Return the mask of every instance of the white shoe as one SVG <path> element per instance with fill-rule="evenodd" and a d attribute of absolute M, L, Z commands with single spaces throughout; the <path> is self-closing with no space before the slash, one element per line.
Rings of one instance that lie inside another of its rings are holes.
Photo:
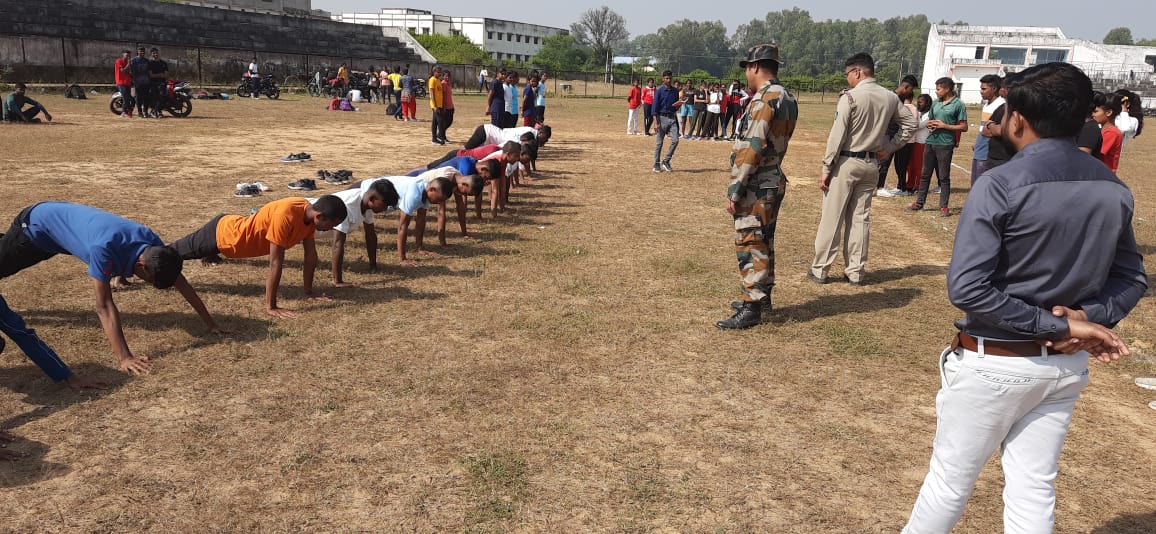
<path fill-rule="evenodd" d="M 253 185 L 255 184 L 245 182 L 241 182 L 236 184 L 235 189 L 240 190 Z"/>
<path fill-rule="evenodd" d="M 271 190 L 271 188 L 267 185 L 262 182 L 258 181 L 251 184 L 250 185 L 257 187 L 260 191 L 267 192 Z"/>
<path fill-rule="evenodd" d="M 1153 401 L 1149 403 L 1148 406 L 1154 410 L 1156 410 L 1156 401 Z"/>
<path fill-rule="evenodd" d="M 889 198 L 897 196 L 896 192 L 886 189 L 877 189 L 875 196 L 880 197 Z"/>
<path fill-rule="evenodd" d="M 1135 384 L 1140 387 L 1145 389 L 1156 390 L 1156 377 L 1141 377 L 1135 379 Z"/>

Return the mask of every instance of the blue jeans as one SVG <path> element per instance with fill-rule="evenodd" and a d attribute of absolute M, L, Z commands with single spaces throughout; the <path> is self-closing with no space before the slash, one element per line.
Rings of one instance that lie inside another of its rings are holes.
<path fill-rule="evenodd" d="M 27 327 L 23 319 L 10 308 L 4 299 L 0 296 L 0 330 L 14 341 L 33 362 L 53 381 L 61 381 L 72 375 L 71 370 L 45 342 L 39 338 L 34 330 Z"/>

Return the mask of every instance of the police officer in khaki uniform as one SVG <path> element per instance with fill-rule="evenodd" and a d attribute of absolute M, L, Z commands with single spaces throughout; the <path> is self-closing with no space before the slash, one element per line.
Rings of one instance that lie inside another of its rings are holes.
<path fill-rule="evenodd" d="M 871 203 L 878 179 L 879 161 L 905 145 L 918 125 L 916 119 L 891 91 L 879 85 L 874 78 L 874 60 L 869 54 L 859 53 L 846 60 L 846 76 L 851 89 L 844 91 L 837 102 L 836 115 L 828 140 L 819 185 L 824 194 L 821 218 L 815 241 L 815 259 L 806 277 L 820 284 L 827 282 L 826 275 L 834 260 L 840 241 L 844 242 L 845 280 L 853 285 L 863 285 L 868 249 Z M 898 131 L 889 138 L 886 134 L 888 124 L 898 123 Z"/>
<path fill-rule="evenodd" d="M 728 213 L 733 216 L 735 228 L 735 242 L 743 299 L 731 303 L 735 315 L 715 324 L 720 329 L 745 329 L 759 324 L 763 311 L 769 311 L 774 280 L 774 237 L 778 212 L 785 193 L 787 180 L 780 166 L 795 128 L 798 116 L 798 107 L 795 98 L 780 83 L 777 76 L 781 62 L 777 45 L 759 45 L 749 49 L 745 60 L 739 63 L 745 70 L 748 83 L 756 92 L 740 121 L 737 137 L 732 149 L 731 162 L 731 180 L 726 192 Z"/>

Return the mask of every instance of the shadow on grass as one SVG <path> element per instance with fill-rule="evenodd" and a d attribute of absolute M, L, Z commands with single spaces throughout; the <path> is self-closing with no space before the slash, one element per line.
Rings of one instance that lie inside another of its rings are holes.
<path fill-rule="evenodd" d="M 871 285 L 905 279 L 910 277 L 919 276 L 946 276 L 947 272 L 947 266 L 939 265 L 912 265 L 908 266 L 869 271 L 866 277 L 866 281 Z"/>
<path fill-rule="evenodd" d="M 888 309 L 902 308 L 923 293 L 921 289 L 909 288 L 890 288 L 879 291 L 875 291 L 845 295 L 827 295 L 805 303 L 775 309 L 772 313 L 771 322 L 780 324 L 788 321 L 801 322 L 808 322 L 821 317 L 829 317 L 849 313 L 868 313 Z"/>
<path fill-rule="evenodd" d="M 21 486 L 55 478 L 70 472 L 69 466 L 43 461 L 50 449 L 47 444 L 14 436 L 3 432 L 49 416 L 73 405 L 87 402 L 103 396 L 124 385 L 130 377 L 108 367 L 92 364 L 83 364 L 73 367 L 73 372 L 79 376 L 98 379 L 107 383 L 108 389 L 91 389 L 75 392 L 62 383 L 54 384 L 34 365 L 30 363 L 8 370 L 0 376 L 0 387 L 24 395 L 23 402 L 37 407 L 28 412 L 12 416 L 0 422 L 0 432 L 6 439 L 0 440 L 6 454 L 11 457 L 11 463 L 0 470 L 0 488 Z"/>
<path fill-rule="evenodd" d="M 263 319 L 231 314 L 224 314 L 210 308 L 209 311 L 217 323 L 232 334 L 223 337 L 209 334 L 206 327 L 194 312 L 177 312 L 145 313 L 120 311 L 121 323 L 126 330 L 141 329 L 152 332 L 159 332 L 180 329 L 199 339 L 191 345 L 183 348 L 193 348 L 211 345 L 226 341 L 237 341 L 246 342 L 266 339 L 269 334 L 269 322 Z M 27 322 L 32 325 L 41 325 L 45 324 L 100 329 L 101 325 L 97 316 L 94 312 L 86 310 L 35 310 L 23 312 Z M 260 295 L 264 295 L 262 285 Z M 260 303 L 254 303 L 255 309 Z"/>
<path fill-rule="evenodd" d="M 1156 511 L 1131 514 L 1123 515 L 1113 519 L 1105 524 L 1092 530 L 1091 534 L 1151 534 L 1156 524 Z"/>

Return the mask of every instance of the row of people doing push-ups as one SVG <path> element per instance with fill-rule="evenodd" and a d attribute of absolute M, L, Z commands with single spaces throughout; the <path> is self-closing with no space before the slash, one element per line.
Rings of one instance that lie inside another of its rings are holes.
<path fill-rule="evenodd" d="M 316 198 L 290 197 L 268 203 L 248 215 L 218 215 L 190 234 L 167 245 L 154 231 L 130 219 L 86 205 L 49 200 L 23 208 L 0 238 L 0 278 L 6 278 L 59 254 L 73 255 L 85 263 L 96 294 L 96 311 L 121 370 L 133 374 L 147 373 L 150 367 L 148 356 L 133 354 L 126 342 L 111 289 L 134 275 L 160 289 L 176 288 L 212 333 L 224 334 L 197 293 L 182 274 L 183 262 L 197 258 L 209 266 L 228 258 L 270 257 L 264 308 L 270 316 L 286 318 L 297 314 L 279 305 L 277 298 L 286 250 L 301 243 L 303 251 L 303 295 L 310 301 L 329 301 L 328 297 L 314 292 L 314 276 L 318 261 L 315 233 L 333 230 L 332 271 L 334 287 L 349 286 L 342 275 L 346 237 L 360 225 L 364 231 L 370 270 L 377 269 L 377 241 L 373 216 L 394 210 L 400 215 L 397 236 L 398 262 L 407 266 L 415 263 L 406 253 L 410 222 L 415 222 L 415 250 L 421 253 L 427 209 L 438 204 L 438 241 L 445 246 L 446 202 L 453 196 L 463 238 L 470 236 L 466 227 L 467 195 L 476 197 L 476 217 L 482 218 L 480 198 L 486 183 L 491 183 L 491 208 L 494 215 L 504 208 L 512 181 L 535 170 L 538 151 L 551 137 L 549 126 L 503 129 L 482 124 L 465 146 L 404 175 L 372 178 L 354 184 L 348 189 Z M 52 381 L 63 382 L 75 389 L 103 387 L 103 383 L 76 375 L 0 296 L 0 327 Z"/>

